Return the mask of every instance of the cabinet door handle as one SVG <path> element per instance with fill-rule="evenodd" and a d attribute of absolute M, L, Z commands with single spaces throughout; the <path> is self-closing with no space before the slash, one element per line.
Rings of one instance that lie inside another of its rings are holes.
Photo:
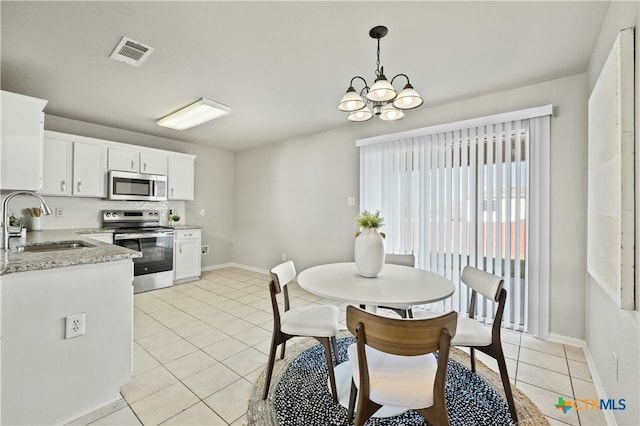
<path fill-rule="evenodd" d="M 66 192 L 66 182 L 67 181 L 63 180 L 61 182 L 61 190 L 63 193 Z"/>
<path fill-rule="evenodd" d="M 147 166 L 146 162 L 143 162 L 143 168 L 145 172 L 147 168 Z"/>
<path fill-rule="evenodd" d="M 81 191 L 81 184 L 83 183 L 79 182 L 78 181 L 77 188 L 77 192 L 80 193 Z"/>
<path fill-rule="evenodd" d="M 182 251 L 182 245 L 179 245 L 179 252 L 181 255 Z"/>
<path fill-rule="evenodd" d="M 174 192 L 174 188 L 171 188 L 171 195 L 173 198 Z"/>
<path fill-rule="evenodd" d="M 134 168 L 135 164 L 134 160 L 131 160 L 131 170 L 135 170 Z"/>

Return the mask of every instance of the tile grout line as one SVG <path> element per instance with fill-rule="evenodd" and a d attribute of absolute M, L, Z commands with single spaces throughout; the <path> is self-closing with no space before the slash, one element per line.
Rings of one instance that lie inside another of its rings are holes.
<path fill-rule="evenodd" d="M 172 371 L 165 367 L 165 363 L 159 360 L 142 345 L 138 344 L 148 355 L 159 363 L 161 367 L 174 377 L 177 381 L 188 389 L 199 401 L 190 406 L 183 409 L 179 412 L 168 418 L 163 420 L 161 424 L 165 423 L 169 420 L 177 416 L 183 412 L 191 408 L 201 402 L 206 406 L 222 420 L 229 425 L 243 417 L 244 413 L 230 423 L 219 413 L 215 409 L 211 407 L 180 379 Z M 241 380 L 246 380 L 244 376 L 230 369 L 239 376 L 239 379 L 231 383 L 219 390 L 206 397 L 205 399 L 210 397 L 237 382 Z M 175 332 L 172 327 L 168 327 L 160 320 L 152 316 L 156 322 L 160 323 L 168 330 L 179 336 L 183 340 L 188 341 L 182 336 Z M 142 400 L 156 394 L 172 385 L 168 385 L 149 394 L 137 401 Z M 123 398 L 137 419 L 143 424 L 138 415 L 123 395 Z M 202 349 L 198 347 L 198 351 L 195 351 L 177 358 L 175 359 L 180 359 L 199 351 L 204 353 L 208 356 L 211 356 Z M 154 297 L 165 302 L 175 308 L 184 312 L 181 308 L 154 295 Z M 223 364 L 221 360 L 211 357 L 211 358 L 215 360 L 217 364 Z M 137 308 L 147 315 L 151 316 L 149 313 L 140 308 Z M 190 316 L 196 321 L 202 321 L 199 319 L 188 314 Z M 251 374 L 258 370 L 259 368 L 248 373 Z M 188 377 L 196 376 L 197 372 Z M 227 335 L 228 337 L 235 338 L 235 336 Z M 185 295 L 188 297 L 193 298 L 191 295 Z M 172 343 L 160 346 L 163 347 Z M 228 359 L 235 355 L 232 355 L 227 358 Z M 212 306 L 205 302 L 202 303 Z M 218 327 L 211 327 L 214 328 Z"/>

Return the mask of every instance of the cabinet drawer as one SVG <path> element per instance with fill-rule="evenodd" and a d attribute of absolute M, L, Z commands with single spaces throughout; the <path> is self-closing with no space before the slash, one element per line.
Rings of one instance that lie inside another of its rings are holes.
<path fill-rule="evenodd" d="M 201 233 L 201 229 L 189 229 L 187 230 L 176 230 L 175 233 L 175 239 L 177 240 L 195 238 L 200 238 Z"/>

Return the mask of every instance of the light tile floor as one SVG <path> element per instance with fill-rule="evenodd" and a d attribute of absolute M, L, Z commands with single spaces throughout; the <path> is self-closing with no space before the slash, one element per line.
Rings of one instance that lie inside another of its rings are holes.
<path fill-rule="evenodd" d="M 121 388 L 123 399 L 109 406 L 76 420 L 71 424 L 120 425 L 247 425 L 247 401 L 254 383 L 265 367 L 270 344 L 272 318 L 267 275 L 238 268 L 225 268 L 203 273 L 199 281 L 134 295 L 134 368 L 132 381 Z M 598 398 L 582 348 L 545 341 L 520 333 L 503 331 L 504 349 L 511 381 L 534 401 L 552 425 L 605 425 L 605 420 L 600 411 L 569 411 L 565 414 L 554 407 L 560 395 L 567 399 Z M 344 326 L 345 305 L 309 294 L 296 285 L 290 285 L 290 296 L 293 307 L 316 303 L 335 304 L 341 309 L 341 320 Z M 497 371 L 496 362 L 480 354 L 478 358 Z"/>

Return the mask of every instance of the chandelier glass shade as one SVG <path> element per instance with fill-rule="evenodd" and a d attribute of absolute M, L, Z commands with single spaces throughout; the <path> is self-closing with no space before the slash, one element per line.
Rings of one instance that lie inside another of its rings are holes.
<path fill-rule="evenodd" d="M 369 36 L 377 40 L 377 58 L 376 79 L 370 88 L 362 76 L 354 76 L 351 81 L 346 93 L 339 102 L 338 109 L 349 113 L 347 118 L 351 121 L 366 121 L 377 115 L 382 119 L 388 121 L 400 120 L 406 116 L 404 110 L 415 109 L 424 103 L 422 98 L 410 83 L 408 76 L 404 74 L 397 74 L 389 82 L 384 74 L 384 68 L 380 66 L 380 39 L 386 35 L 388 31 L 385 26 L 378 26 L 370 29 Z M 407 83 L 399 94 L 393 86 L 393 81 L 399 77 L 404 77 Z M 355 80 L 361 80 L 365 85 L 358 93 L 354 87 Z"/>

